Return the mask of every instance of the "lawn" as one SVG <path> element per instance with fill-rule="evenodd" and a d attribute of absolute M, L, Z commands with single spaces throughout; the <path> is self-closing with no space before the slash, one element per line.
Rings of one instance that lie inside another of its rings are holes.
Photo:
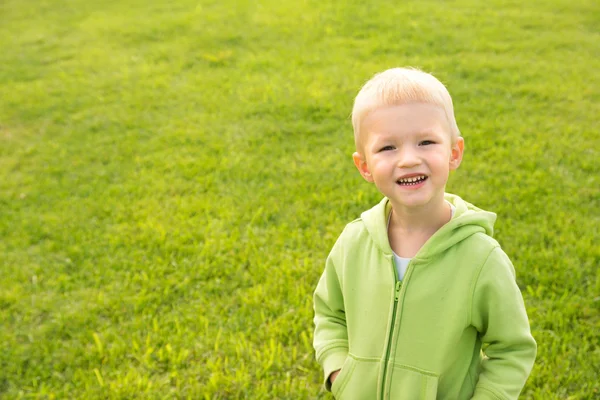
<path fill-rule="evenodd" d="M 352 164 L 353 141 L 349 115 L 356 90 L 374 73 L 393 66 L 417 66 L 438 76 L 453 94 L 458 122 L 467 146 L 462 167 L 452 175 L 447 190 L 499 215 L 495 235 L 514 262 L 539 350 L 534 370 L 523 392 L 522 399 L 600 399 L 600 176 L 600 4 L 596 0 L 508 1 L 297 1 L 168 1 L 1 0 L 0 5 L 0 398 L 13 399 L 294 399 L 331 398 L 320 388 L 321 374 L 312 349 L 312 294 L 330 249 L 344 225 L 381 199 L 376 190 L 362 180 Z"/>

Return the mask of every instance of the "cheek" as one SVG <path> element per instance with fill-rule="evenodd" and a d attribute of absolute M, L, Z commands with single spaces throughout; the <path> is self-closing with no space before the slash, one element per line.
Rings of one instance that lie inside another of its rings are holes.
<path fill-rule="evenodd" d="M 380 158 L 382 157 L 372 157 L 369 159 L 367 159 L 367 162 L 370 167 L 371 171 L 375 170 L 380 169 L 383 163 L 383 160 Z"/>
<path fill-rule="evenodd" d="M 389 170 L 394 168 L 394 163 L 389 160 L 390 159 L 381 158 L 374 162 L 373 165 L 373 170 L 375 170 L 381 173 L 386 172 L 390 171 Z"/>
<path fill-rule="evenodd" d="M 431 160 L 431 167 L 439 171 L 440 172 L 449 171 L 451 167 L 451 160 L 449 156 L 443 155 L 439 155 L 432 159 Z"/>
<path fill-rule="evenodd" d="M 436 153 L 435 159 L 436 157 L 436 163 L 448 165 L 451 161 L 452 157 L 451 156 L 451 152 L 449 151 L 445 152 L 441 152 L 437 154 Z"/>

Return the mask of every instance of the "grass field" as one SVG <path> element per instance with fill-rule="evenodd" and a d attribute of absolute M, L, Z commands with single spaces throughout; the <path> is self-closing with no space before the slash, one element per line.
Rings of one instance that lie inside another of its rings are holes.
<path fill-rule="evenodd" d="M 308 1 L 165 1 L 1 0 L 0 13 L 0 399 L 176 399 L 293 399 L 330 398 L 320 389 L 321 373 L 312 351 L 312 294 L 330 248 L 345 224 L 376 203 L 381 196 L 359 176 L 352 165 L 353 139 L 348 117 L 356 90 L 374 73 L 393 66 L 416 66 L 432 72 L 446 83 L 454 97 L 458 122 L 466 142 L 465 161 L 449 182 L 447 190 L 499 215 L 496 236 L 514 262 L 538 347 L 538 358 L 522 399 L 600 399 L 599 151 L 600 147 L 600 4 L 596 0 L 340 2 Z"/>

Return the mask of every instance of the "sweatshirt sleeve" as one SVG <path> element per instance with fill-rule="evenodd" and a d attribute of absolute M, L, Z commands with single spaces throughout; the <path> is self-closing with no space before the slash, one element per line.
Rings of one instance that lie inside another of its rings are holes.
<path fill-rule="evenodd" d="M 329 374 L 341 368 L 348 354 L 348 338 L 345 312 L 340 280 L 335 267 L 333 259 L 334 249 L 327 259 L 325 270 L 320 279 L 314 294 L 314 319 L 315 327 L 313 344 L 315 349 L 317 362 L 322 366 L 324 373 L 324 382 L 326 390 L 330 390 Z"/>
<path fill-rule="evenodd" d="M 489 399 L 499 400 L 510 399 L 517 399 L 532 369 L 536 354 L 536 343 L 530 332 L 530 328 L 522 296 L 516 283 L 514 267 L 505 253 L 498 247 L 491 252 L 481 270 L 474 288 L 471 320 L 480 335 L 485 356 L 482 362 L 482 367 L 473 397 L 478 400 Z"/>

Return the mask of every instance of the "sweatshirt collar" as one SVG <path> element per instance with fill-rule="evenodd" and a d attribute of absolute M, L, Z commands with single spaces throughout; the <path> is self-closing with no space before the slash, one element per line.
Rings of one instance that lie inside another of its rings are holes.
<path fill-rule="evenodd" d="M 482 210 L 463 200 L 458 196 L 448 193 L 443 197 L 455 207 L 455 213 L 451 220 L 439 229 L 425 244 L 414 258 L 427 258 L 442 251 L 476 233 L 481 232 L 493 236 L 493 225 L 496 219 L 496 214 Z M 374 243 L 385 255 L 392 256 L 393 253 L 389 243 L 387 223 L 391 209 L 389 199 L 384 197 L 377 205 L 361 214 L 361 218 Z"/>

